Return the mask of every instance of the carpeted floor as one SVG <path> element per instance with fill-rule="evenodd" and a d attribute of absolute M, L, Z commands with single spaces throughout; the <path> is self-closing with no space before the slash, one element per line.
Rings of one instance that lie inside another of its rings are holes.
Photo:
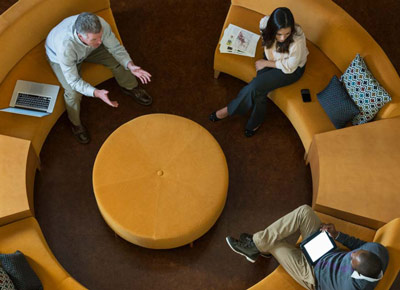
<path fill-rule="evenodd" d="M 120 103 L 119 109 L 114 109 L 95 99 L 84 98 L 82 105 L 82 118 L 92 135 L 92 142 L 84 147 L 73 140 L 65 113 L 58 121 L 51 131 L 41 152 L 42 170 L 37 173 L 35 184 L 35 204 L 36 216 L 53 253 L 70 274 L 88 288 L 95 290 L 128 289 L 247 289 L 270 273 L 278 265 L 274 259 L 260 259 L 253 265 L 242 257 L 233 253 L 225 243 L 225 236 L 260 230 L 287 212 L 304 203 L 311 204 L 312 184 L 310 169 L 303 162 L 304 149 L 296 132 L 288 120 L 273 103 L 269 102 L 267 119 L 256 136 L 249 139 L 243 136 L 245 117 L 236 117 L 215 124 L 208 121 L 208 114 L 231 100 L 245 83 L 223 73 L 217 81 L 213 79 L 213 54 L 230 2 L 225 0 L 178 1 L 139 0 L 135 1 L 112 1 L 112 8 L 121 36 L 134 61 L 153 74 L 152 83 L 145 88 L 155 97 L 152 107 L 142 107 L 121 93 L 114 80 L 105 81 L 99 88 L 110 90 L 110 97 Z M 120 125 L 140 115 L 159 112 L 180 115 L 198 122 L 213 134 L 225 152 L 229 168 L 230 182 L 227 202 L 221 217 L 210 231 L 194 243 L 193 249 L 187 246 L 171 250 L 149 250 L 133 245 L 114 235 L 113 231 L 106 225 L 97 208 L 91 182 L 92 167 L 97 153 L 105 139 Z M 385 1 L 385 6 L 378 2 L 361 0 L 353 1 L 335 0 L 368 30 L 381 45 L 399 71 L 400 67 L 400 58 L 397 52 L 400 43 L 396 33 L 399 22 L 400 3 L 396 0 Z M 0 4 L 0 13 L 16 1 L 4 0 Z M 400 289 L 399 277 L 391 289 Z"/>

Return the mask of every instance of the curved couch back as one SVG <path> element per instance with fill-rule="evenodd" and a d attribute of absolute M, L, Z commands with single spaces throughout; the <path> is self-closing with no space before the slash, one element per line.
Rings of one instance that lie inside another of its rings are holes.
<path fill-rule="evenodd" d="M 52 28 L 66 17 L 85 11 L 94 12 L 102 10 L 110 7 L 110 0 L 97 0 L 93 1 L 71 0 L 66 1 L 54 0 L 20 0 L 11 7 L 0 16 L 0 43 L 2 43 L 2 52 L 0 55 L 0 83 L 2 82 L 10 70 L 33 48 L 45 39 Z"/>
<path fill-rule="evenodd" d="M 370 70 L 375 77 L 387 91 L 392 98 L 392 101 L 384 106 L 377 115 L 377 119 L 391 117 L 400 115 L 400 78 L 394 67 L 382 49 L 363 27 L 342 9 L 331 0 L 231 0 L 233 5 L 241 6 L 248 9 L 253 10 L 264 15 L 270 15 L 275 8 L 280 7 L 288 7 L 294 15 L 296 22 L 300 24 L 305 32 L 307 38 L 320 48 L 343 73 L 358 52 L 364 58 L 367 65 Z"/>

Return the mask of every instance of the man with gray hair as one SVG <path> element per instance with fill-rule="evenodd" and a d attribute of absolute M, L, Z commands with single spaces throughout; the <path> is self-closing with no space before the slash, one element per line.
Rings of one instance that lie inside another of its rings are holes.
<path fill-rule="evenodd" d="M 83 61 L 105 65 L 108 68 L 112 70 L 114 76 L 122 90 L 126 94 L 133 97 L 135 101 L 142 105 L 148 106 L 152 103 L 152 99 L 143 88 L 138 87 L 137 77 L 144 84 L 150 83 L 151 75 L 140 67 L 134 64 L 126 50 L 120 43 L 113 33 L 109 24 L 102 18 L 91 13 L 85 12 L 78 15 L 72 16 L 65 19 L 50 31 L 45 43 L 46 53 L 50 64 L 59 81 L 64 89 L 64 98 L 69 119 L 72 125 L 72 129 L 73 133 L 79 142 L 84 144 L 89 142 L 90 138 L 87 130 L 82 124 L 80 118 L 80 104 L 82 95 L 99 98 L 107 104 L 113 107 L 118 107 L 118 102 L 109 100 L 108 91 L 96 88 L 83 80 L 80 74 L 81 66 Z"/>

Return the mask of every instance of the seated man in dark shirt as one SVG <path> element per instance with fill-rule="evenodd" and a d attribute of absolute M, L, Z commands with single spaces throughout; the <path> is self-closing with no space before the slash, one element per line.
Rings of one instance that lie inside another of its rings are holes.
<path fill-rule="evenodd" d="M 254 262 L 260 255 L 265 256 L 272 254 L 285 269 L 299 284 L 308 289 L 320 289 L 325 290 L 336 289 L 340 290 L 361 289 L 374 289 L 387 267 L 389 258 L 387 249 L 379 243 L 366 242 L 337 231 L 333 224 L 322 224 L 319 218 L 308 205 L 303 205 L 275 222 L 264 230 L 251 235 L 243 233 L 238 241 L 230 236 L 225 239 L 233 251 L 246 257 L 249 261 Z M 339 250 L 328 253 L 319 259 L 315 266 L 310 265 L 301 250 L 293 244 L 286 241 L 287 237 L 299 230 L 304 239 L 318 230 L 327 231 L 330 236 L 351 250 L 350 252 Z"/>

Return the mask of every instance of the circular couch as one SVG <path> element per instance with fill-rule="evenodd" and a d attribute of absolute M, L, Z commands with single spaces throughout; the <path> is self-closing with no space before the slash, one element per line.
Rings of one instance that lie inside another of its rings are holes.
<path fill-rule="evenodd" d="M 87 289 L 71 277 L 58 262 L 47 245 L 34 214 L 33 201 L 33 187 L 35 172 L 40 166 L 39 153 L 50 130 L 65 109 L 61 89 L 54 111 L 49 117 L 37 118 L 0 112 L 0 167 L 3 177 L 0 192 L 0 253 L 9 253 L 19 250 L 25 254 L 29 263 L 41 280 L 45 289 Z M 372 72 L 392 96 L 393 101 L 382 109 L 377 118 L 386 118 L 399 115 L 400 83 L 398 75 L 382 50 L 368 34 L 347 14 L 328 0 L 277 1 L 247 0 L 233 0 L 224 27 L 231 22 L 250 30 L 258 31 L 258 21 L 264 13 L 270 13 L 273 7 L 285 5 L 290 6 L 296 15 L 301 15 L 298 19 L 309 37 L 310 61 L 302 85 L 311 88 L 312 93 L 321 90 L 330 76 L 344 70 L 356 52 L 362 52 Z M 110 6 L 109 0 L 66 1 L 46 0 L 20 0 L 0 16 L 0 42 L 6 43 L 0 56 L 0 107 L 7 107 L 16 81 L 21 79 L 51 84 L 59 84 L 47 63 L 44 48 L 44 41 L 49 31 L 65 17 L 85 11 L 90 11 L 103 17 L 112 27 L 115 34 L 119 37 Z M 314 134 L 335 129 L 315 100 L 306 107 L 298 97 L 299 88 L 295 85 L 280 89 L 269 96 L 287 116 L 297 130 L 307 153 Z M 380 242 L 388 248 L 391 259 L 384 278 L 378 285 L 378 289 L 388 289 L 394 280 L 400 268 L 400 219 L 396 219 L 375 230 L 352 223 L 323 213 L 318 213 L 324 222 L 334 222 L 339 230 L 350 232 L 364 240 Z M 225 72 L 248 82 L 254 75 L 253 60 L 230 55 L 220 55 L 216 50 L 214 67 L 217 72 Z M 301 289 L 282 268 L 278 267 L 274 272 L 250 289 Z M 111 72 L 100 66 L 92 64 L 84 64 L 82 71 L 84 79 L 95 85 L 111 77 Z M 351 39 L 351 49 L 341 51 L 338 46 L 342 38 Z M 321 31 L 315 30 L 316 27 L 334 32 L 328 37 L 321 37 Z M 14 37 L 22 31 L 31 31 L 22 37 Z M 322 80 L 314 84 L 316 74 Z M 343 29 L 343 25 L 350 26 L 352 29 Z M 256 55 L 262 55 L 259 48 Z M 285 94 L 286 98 L 278 97 Z"/>

